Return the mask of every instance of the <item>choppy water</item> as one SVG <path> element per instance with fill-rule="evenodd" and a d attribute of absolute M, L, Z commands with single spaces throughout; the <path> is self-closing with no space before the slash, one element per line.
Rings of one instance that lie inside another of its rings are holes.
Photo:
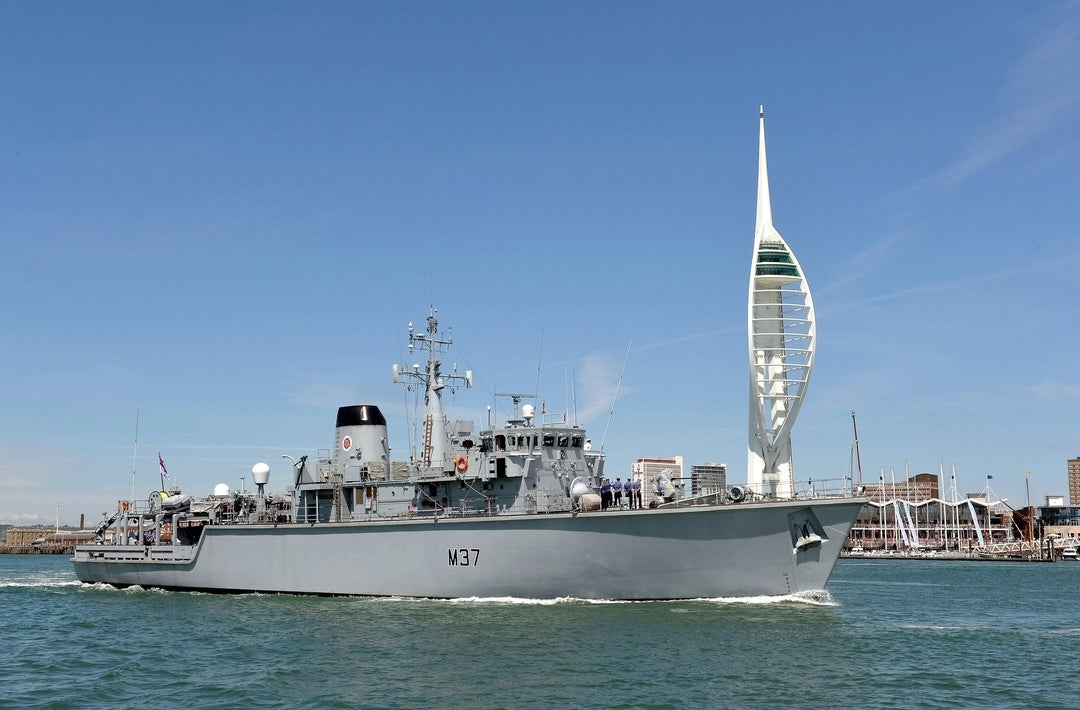
<path fill-rule="evenodd" d="M 501 708 L 862 708 L 1020 707 L 1073 708 L 1080 706 L 1080 565 L 919 561 L 840 561 L 825 598 L 631 603 L 574 601 L 478 600 L 443 601 L 250 595 L 232 596 L 115 589 L 76 582 L 66 557 L 0 556 L 0 708 Z"/>

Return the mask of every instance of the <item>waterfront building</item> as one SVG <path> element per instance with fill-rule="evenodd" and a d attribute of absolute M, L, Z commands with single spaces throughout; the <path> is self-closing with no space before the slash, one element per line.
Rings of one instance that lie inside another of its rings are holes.
<path fill-rule="evenodd" d="M 748 301 L 748 328 L 750 376 L 748 461 L 747 484 L 756 492 L 778 498 L 791 498 L 795 495 L 791 443 L 791 431 L 804 398 L 812 370 L 816 343 L 815 315 L 810 289 L 795 255 L 773 225 L 766 158 L 764 112 L 762 107 L 759 126 L 759 166 L 756 222 Z"/>
<path fill-rule="evenodd" d="M 690 480 L 690 496 L 696 496 L 709 495 L 721 493 L 726 489 L 726 463 L 706 463 L 693 465 L 691 469 Z"/>
<path fill-rule="evenodd" d="M 24 552 L 28 551 L 49 552 L 72 552 L 75 545 L 88 543 L 94 540 L 94 531 L 82 529 L 76 530 L 41 525 L 13 527 L 9 528 L 3 545 L 0 549 L 3 552 Z"/>
<path fill-rule="evenodd" d="M 920 503 L 939 497 L 939 476 L 932 473 L 921 473 L 899 481 L 884 481 L 884 474 L 880 475 L 877 483 L 864 483 L 861 489 L 861 495 L 880 502 L 890 499 L 901 498 L 914 502 Z"/>
<path fill-rule="evenodd" d="M 36 525 L 38 526 L 26 526 L 12 527 L 8 529 L 5 544 L 10 547 L 24 547 L 33 545 L 35 543 L 41 544 L 49 534 L 54 533 L 56 528 L 52 526 Z"/>
<path fill-rule="evenodd" d="M 1070 505 L 1076 506 L 1080 505 L 1080 457 L 1067 460 L 1067 471 L 1069 494 L 1069 501 Z"/>
<path fill-rule="evenodd" d="M 1046 505 L 1039 509 L 1039 522 L 1043 538 L 1060 538 L 1069 542 L 1074 546 L 1080 543 L 1080 505 L 1064 505 L 1064 497 L 1057 495 L 1047 495 L 1046 500 Z M 1075 501 L 1070 492 L 1070 503 Z"/>

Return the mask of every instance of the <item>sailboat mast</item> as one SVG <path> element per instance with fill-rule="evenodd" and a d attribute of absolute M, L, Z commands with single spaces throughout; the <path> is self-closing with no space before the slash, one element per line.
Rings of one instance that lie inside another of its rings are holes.
<path fill-rule="evenodd" d="M 884 470 L 883 464 L 880 469 L 879 478 L 880 483 L 879 487 L 882 505 L 880 511 L 879 525 L 883 542 L 883 549 L 888 550 L 887 523 L 887 511 L 885 497 Z"/>
<path fill-rule="evenodd" d="M 1027 519 L 1027 538 L 1029 543 L 1033 543 L 1033 517 L 1030 502 L 1030 471 L 1026 471 L 1025 474 L 1026 498 L 1026 509 L 1025 511 Z"/>
<path fill-rule="evenodd" d="M 953 516 L 957 546 L 957 551 L 961 551 L 961 545 L 960 530 L 958 508 L 958 492 L 956 488 L 956 475 L 955 462 L 952 465 L 952 480 Z"/>
<path fill-rule="evenodd" d="M 862 485 L 862 477 L 861 460 L 856 420 L 856 413 L 852 409 L 851 414 L 853 426 L 855 452 L 856 456 L 856 462 L 858 477 L 858 484 Z"/>

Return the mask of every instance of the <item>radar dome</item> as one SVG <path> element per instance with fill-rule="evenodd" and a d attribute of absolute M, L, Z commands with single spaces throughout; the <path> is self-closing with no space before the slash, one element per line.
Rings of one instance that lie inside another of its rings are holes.
<path fill-rule="evenodd" d="M 255 484 L 261 486 L 269 482 L 270 467 L 265 463 L 261 462 L 256 464 L 252 468 L 252 479 Z"/>
<path fill-rule="evenodd" d="M 535 409 L 534 405 L 530 404 L 524 404 L 522 407 L 522 413 L 523 417 L 527 420 L 533 418 L 535 414 Z"/>
<path fill-rule="evenodd" d="M 214 488 L 213 496 L 228 496 L 230 493 L 230 489 L 227 483 L 218 483 Z"/>

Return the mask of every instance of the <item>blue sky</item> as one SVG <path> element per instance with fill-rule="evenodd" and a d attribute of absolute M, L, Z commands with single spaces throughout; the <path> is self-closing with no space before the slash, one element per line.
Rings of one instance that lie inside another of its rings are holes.
<path fill-rule="evenodd" d="M 483 420 L 493 392 L 534 389 L 551 412 L 575 407 L 596 442 L 603 437 L 627 349 L 633 343 L 605 443 L 610 473 L 625 471 L 637 457 L 683 455 L 687 462 L 725 461 L 734 480 L 745 476 L 748 384 L 746 302 L 755 213 L 758 105 L 765 104 L 774 221 L 805 267 L 818 310 L 818 362 L 793 437 L 797 478 L 840 478 L 849 471 L 852 409 L 858 413 L 864 478 L 956 466 L 962 491 L 993 490 L 1022 506 L 1028 470 L 1032 500 L 1066 492 L 1065 460 L 1080 455 L 1076 275 L 1080 269 L 1080 3 L 883 3 L 286 3 L 6 3 L 0 6 L 0 195 L 0 304 L 0 522 L 53 522 L 93 521 L 132 491 L 142 498 L 157 485 L 157 452 L 186 491 L 202 495 L 221 480 L 236 488 L 258 460 L 272 465 L 271 488 L 284 487 L 283 455 L 330 447 L 338 405 L 378 403 L 389 417 L 395 458 L 408 455 L 405 396 L 390 380 L 391 363 L 406 361 L 406 324 L 422 323 L 432 302 L 456 339 L 448 360 L 475 371 L 478 387 L 448 399 L 451 417 Z"/>

